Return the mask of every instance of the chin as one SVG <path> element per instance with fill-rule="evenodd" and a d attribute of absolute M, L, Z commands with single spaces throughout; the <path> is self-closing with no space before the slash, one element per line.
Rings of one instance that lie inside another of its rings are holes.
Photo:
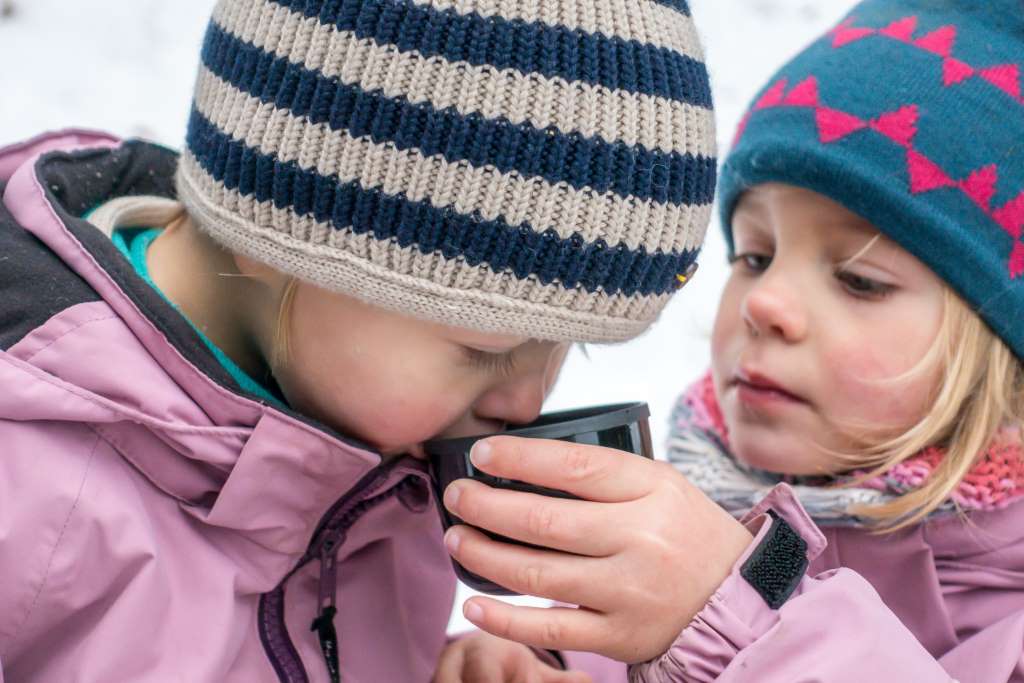
<path fill-rule="evenodd" d="M 741 436 L 732 441 L 732 451 L 736 459 L 753 468 L 781 475 L 809 476 L 828 474 L 828 467 L 821 454 L 804 453 L 807 449 L 807 443 L 797 444 L 788 439 L 755 438 L 749 437 L 745 439 Z"/>

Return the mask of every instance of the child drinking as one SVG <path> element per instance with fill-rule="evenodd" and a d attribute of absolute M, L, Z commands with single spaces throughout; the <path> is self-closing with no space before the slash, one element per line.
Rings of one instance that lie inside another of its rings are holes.
<path fill-rule="evenodd" d="M 433 0 L 223 0 L 217 4 L 205 40 L 184 152 L 86 131 L 64 131 L 0 150 L 0 433 L 0 660 L 5 681 L 428 681 L 443 658 L 446 675 L 466 679 L 494 660 L 510 680 L 579 681 L 551 653 L 480 636 L 448 645 L 445 632 L 456 586 L 421 457 L 427 439 L 492 432 L 536 417 L 571 342 L 619 342 L 643 333 L 690 272 L 710 214 L 716 167 L 710 94 L 699 45 L 684 0 L 498 2 Z"/>

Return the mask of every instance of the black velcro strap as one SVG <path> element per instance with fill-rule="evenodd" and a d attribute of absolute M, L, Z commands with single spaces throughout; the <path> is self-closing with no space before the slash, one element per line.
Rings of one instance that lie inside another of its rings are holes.
<path fill-rule="evenodd" d="M 785 603 L 795 590 L 808 567 L 807 550 L 807 543 L 788 523 L 770 510 L 772 525 L 769 532 L 741 568 L 741 575 L 762 597 L 771 609 L 777 609 Z"/>

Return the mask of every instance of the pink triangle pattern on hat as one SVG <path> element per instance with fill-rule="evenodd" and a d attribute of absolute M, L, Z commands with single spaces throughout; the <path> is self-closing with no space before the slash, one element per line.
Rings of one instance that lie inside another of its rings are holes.
<path fill-rule="evenodd" d="M 897 20 L 880 29 L 854 26 L 854 18 L 846 20 L 830 32 L 833 48 L 838 49 L 870 36 L 877 35 L 912 45 L 943 59 L 943 85 L 948 87 L 962 83 L 976 75 L 1006 93 L 1018 103 L 1024 105 L 1024 99 L 1021 95 L 1020 68 L 1018 64 L 1003 64 L 979 68 L 952 56 L 957 36 L 957 26 L 946 25 L 915 39 L 918 20 L 917 16 L 908 16 Z"/>
<path fill-rule="evenodd" d="M 907 150 L 905 155 L 909 192 L 915 195 L 948 188 L 960 190 L 1015 240 L 1006 265 L 1011 280 L 1024 275 L 1024 206 L 1024 189 L 1008 202 L 994 209 L 991 205 L 999 178 L 998 165 L 990 164 L 972 171 L 965 179 L 955 179 L 938 164 L 913 146 L 920 114 L 918 104 L 907 104 L 869 119 L 822 104 L 818 80 L 815 76 L 810 76 L 789 89 L 788 79 L 782 78 L 767 89 L 741 123 L 736 136 L 736 143 L 740 140 L 751 117 L 758 112 L 781 107 L 809 108 L 813 110 L 819 139 L 822 144 L 832 144 L 861 131 L 873 131 Z M 956 34 L 948 30 L 924 43 L 932 50 L 946 52 Z M 891 29 L 899 34 L 907 29 L 905 25 Z"/>

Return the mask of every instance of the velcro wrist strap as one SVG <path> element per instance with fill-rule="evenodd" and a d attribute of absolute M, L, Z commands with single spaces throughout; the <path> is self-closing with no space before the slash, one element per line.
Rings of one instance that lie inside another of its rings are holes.
<path fill-rule="evenodd" d="M 740 574 L 762 597 L 771 609 L 778 609 L 783 605 L 796 589 L 808 568 L 807 543 L 787 522 L 772 511 L 767 512 L 772 518 L 770 530 L 740 569 Z"/>

